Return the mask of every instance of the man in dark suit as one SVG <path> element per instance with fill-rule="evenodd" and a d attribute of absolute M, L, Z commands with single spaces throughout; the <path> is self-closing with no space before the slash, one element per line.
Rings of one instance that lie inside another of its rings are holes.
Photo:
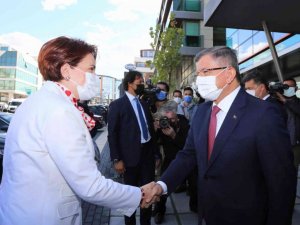
<path fill-rule="evenodd" d="M 125 95 L 110 104 L 108 116 L 108 139 L 110 150 L 110 155 L 113 162 L 115 170 L 120 174 L 124 174 L 124 183 L 130 185 L 137 186 L 141 186 L 155 179 L 155 154 L 158 154 L 158 148 L 154 139 L 154 132 L 152 116 L 146 105 L 137 98 L 143 93 L 144 85 L 142 74 L 137 71 L 130 71 L 123 80 L 123 86 L 125 90 Z M 151 208 L 147 209 L 141 209 L 140 224 L 143 225 L 150 225 L 151 215 Z M 135 214 L 130 217 L 125 217 L 125 225 L 135 225 L 136 223 Z"/>
<path fill-rule="evenodd" d="M 178 152 L 176 158 L 170 165 L 152 190 L 153 198 L 163 193 L 171 193 L 176 187 L 194 168 L 198 165 L 198 201 L 199 225 L 204 219 L 207 225 L 290 225 L 295 201 L 296 185 L 296 175 L 288 132 L 285 127 L 284 121 L 279 112 L 272 104 L 249 95 L 240 87 L 240 82 L 237 58 L 234 51 L 227 47 L 214 47 L 201 51 L 195 58 L 196 65 L 198 90 L 201 96 L 209 101 L 200 105 L 197 111 L 183 150 Z M 148 198 L 144 200 L 150 203 L 153 199 Z"/>

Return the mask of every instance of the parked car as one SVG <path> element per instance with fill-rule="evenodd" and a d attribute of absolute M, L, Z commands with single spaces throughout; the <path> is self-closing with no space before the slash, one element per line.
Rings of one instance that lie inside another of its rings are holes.
<path fill-rule="evenodd" d="M 0 133 L 7 132 L 8 127 L 12 118 L 13 114 L 10 113 L 0 112 Z"/>
<path fill-rule="evenodd" d="M 0 112 L 0 183 L 1 183 L 3 168 L 3 159 L 4 149 L 6 133 L 10 122 L 12 118 L 13 114 L 9 113 Z"/>
<path fill-rule="evenodd" d="M 108 113 L 107 107 L 106 107 L 102 105 L 88 105 L 89 109 L 94 115 L 95 116 L 102 116 L 105 123 L 106 125 L 107 121 L 107 111 Z"/>
<path fill-rule="evenodd" d="M 22 99 L 14 99 L 10 101 L 9 100 L 7 111 L 11 113 L 14 113 L 18 106 L 20 106 L 26 99 L 24 98 Z"/>

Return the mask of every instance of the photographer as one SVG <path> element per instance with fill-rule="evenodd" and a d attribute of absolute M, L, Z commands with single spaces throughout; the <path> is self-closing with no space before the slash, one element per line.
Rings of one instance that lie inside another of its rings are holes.
<path fill-rule="evenodd" d="M 177 114 L 177 103 L 173 101 L 169 101 L 161 106 L 156 114 L 156 119 L 160 122 L 156 123 L 157 133 L 161 144 L 163 148 L 164 157 L 161 170 L 162 174 L 166 170 L 170 163 L 175 159 L 177 152 L 181 150 L 184 146 L 186 138 L 188 133 L 189 127 L 189 123 L 187 119 L 182 115 Z M 155 206 L 155 223 L 160 224 L 163 220 L 165 214 L 166 208 L 167 195 L 162 195 L 160 201 Z M 190 192 L 190 207 L 198 207 L 193 204 L 197 203 L 197 190 Z"/>
<path fill-rule="evenodd" d="M 150 79 L 150 81 L 145 82 L 147 83 L 147 88 L 144 89 L 143 93 L 142 98 L 148 105 L 152 113 L 156 113 L 159 108 L 165 103 L 169 100 L 167 98 L 169 90 L 169 86 L 166 82 L 162 82 L 162 81 L 157 83 L 156 86 L 153 86 Z"/>
<path fill-rule="evenodd" d="M 286 110 L 288 118 L 287 121 L 287 127 L 290 135 L 291 143 L 293 148 L 295 167 L 296 165 L 297 169 L 300 162 L 300 99 L 296 97 L 297 85 L 295 80 L 291 78 L 286 80 L 282 83 L 288 86 L 288 88 L 283 90 L 283 94 L 279 93 L 281 92 L 276 92 L 276 94 L 279 100 L 283 103 L 284 107 Z"/>

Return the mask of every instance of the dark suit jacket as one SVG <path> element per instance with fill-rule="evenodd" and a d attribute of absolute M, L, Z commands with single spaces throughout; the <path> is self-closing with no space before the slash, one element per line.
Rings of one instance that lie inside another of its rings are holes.
<path fill-rule="evenodd" d="M 109 107 L 108 118 L 108 139 L 110 150 L 110 156 L 112 160 L 116 159 L 123 160 L 126 167 L 131 167 L 135 166 L 139 163 L 141 150 L 141 134 L 137 118 L 130 102 L 126 94 L 118 99 L 112 102 Z M 159 152 L 158 148 L 154 139 L 154 135 L 153 120 L 150 112 L 145 103 L 141 101 L 142 106 L 145 114 L 151 137 L 152 137 L 150 141 L 153 146 L 153 156 Z"/>
<path fill-rule="evenodd" d="M 208 225 L 286 225 L 291 224 L 291 220 L 295 198 L 296 188 L 296 171 L 293 165 L 293 159 L 289 137 L 284 122 L 277 109 L 272 104 L 258 99 L 247 94 L 241 89 L 235 99 L 217 135 L 213 151 L 209 162 L 207 158 L 207 150 L 208 128 L 212 102 L 202 103 L 199 107 L 194 118 L 184 149 L 178 153 L 176 159 L 171 163 L 161 180 L 167 184 L 168 192 L 172 192 L 181 181 L 198 165 L 198 183 L 199 221 L 204 217 Z"/>

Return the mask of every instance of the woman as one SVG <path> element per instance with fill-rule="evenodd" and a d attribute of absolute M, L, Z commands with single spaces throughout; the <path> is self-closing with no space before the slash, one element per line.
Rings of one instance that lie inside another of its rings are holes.
<path fill-rule="evenodd" d="M 2 183 L 0 189 L 0 225 L 44 225 L 81 224 L 81 198 L 92 203 L 117 209 L 122 213 L 129 216 L 134 212 L 141 202 L 141 192 L 140 188 L 119 184 L 102 176 L 98 170 L 94 158 L 94 147 L 89 131 L 95 124 L 93 120 L 85 114 L 77 104 L 78 99 L 87 100 L 95 96 L 99 90 L 99 81 L 95 73 L 95 60 L 97 52 L 97 48 L 80 40 L 64 37 L 59 37 L 44 44 L 40 51 L 38 59 L 39 69 L 45 81 L 43 87 L 37 92 L 29 97 L 17 110 L 12 120 L 7 134 L 4 159 L 4 171 Z"/>

